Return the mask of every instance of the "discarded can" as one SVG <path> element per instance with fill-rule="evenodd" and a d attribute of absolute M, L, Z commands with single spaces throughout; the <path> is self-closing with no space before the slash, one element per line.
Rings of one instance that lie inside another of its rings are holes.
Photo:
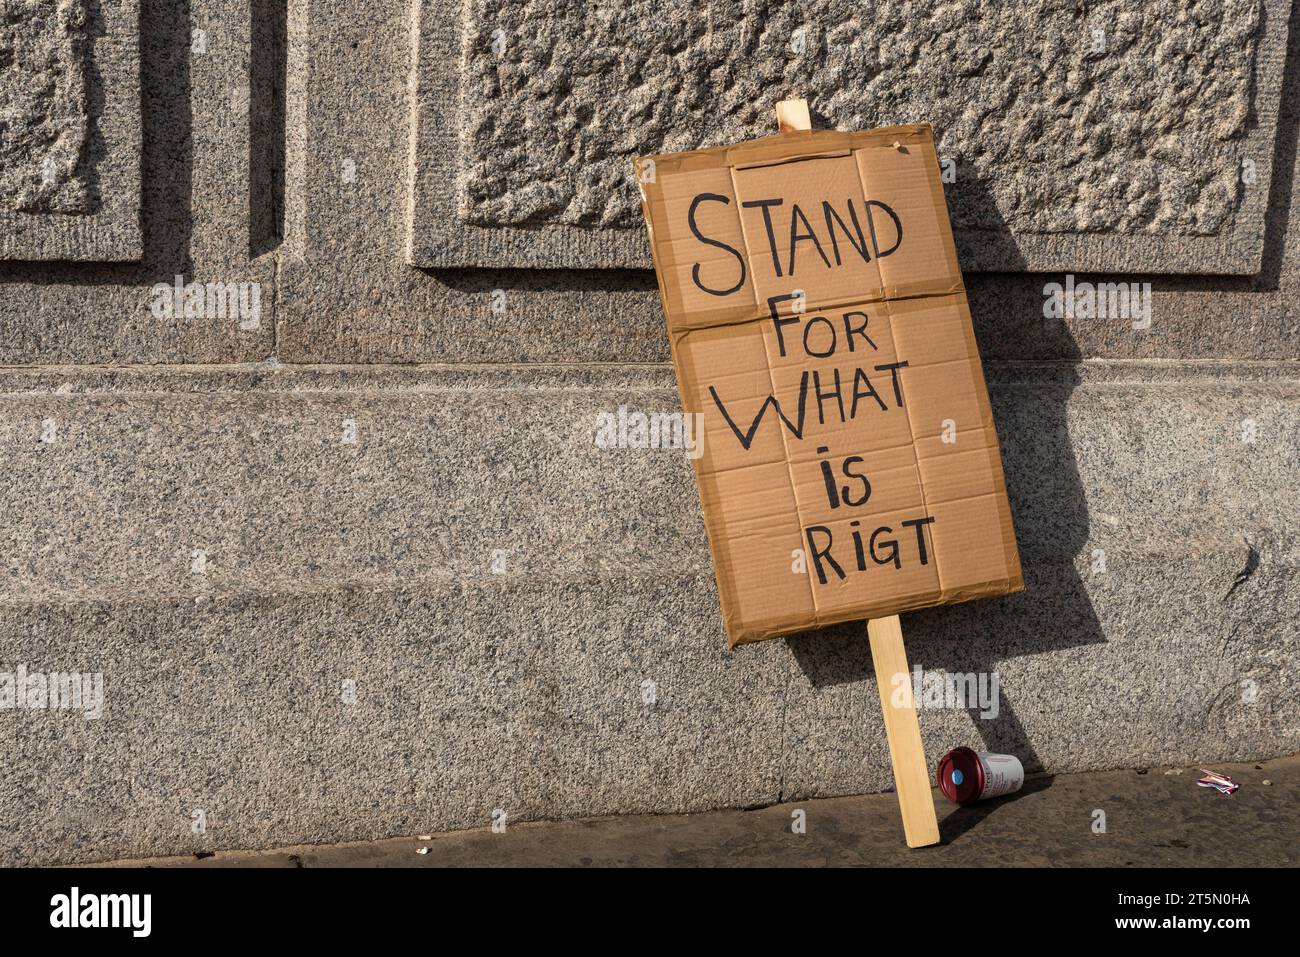
<path fill-rule="evenodd" d="M 937 771 L 938 785 L 946 798 L 959 805 L 967 805 L 985 799 L 1012 793 L 1020 789 L 1024 780 L 1024 771 L 1020 760 L 1013 755 L 979 752 L 965 746 L 950 751 L 940 759 Z"/>

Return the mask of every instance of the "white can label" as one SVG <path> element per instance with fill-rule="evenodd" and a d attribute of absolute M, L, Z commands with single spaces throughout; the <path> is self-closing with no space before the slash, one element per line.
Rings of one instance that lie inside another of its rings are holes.
<path fill-rule="evenodd" d="M 985 786 L 980 799 L 991 798 L 1018 791 L 1024 783 L 1024 772 L 1022 764 L 1016 756 L 984 752 L 979 752 L 977 756 L 981 763 L 984 772 Z"/>

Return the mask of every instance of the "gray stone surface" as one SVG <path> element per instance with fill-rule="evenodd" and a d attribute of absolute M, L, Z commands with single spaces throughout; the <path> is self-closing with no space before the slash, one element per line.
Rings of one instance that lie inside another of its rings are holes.
<path fill-rule="evenodd" d="M 820 125 L 850 130 L 923 120 L 935 125 L 939 154 L 957 165 L 949 197 L 961 261 L 967 270 L 1134 270 L 1170 273 L 1255 273 L 1260 268 L 1289 4 L 1286 0 L 1140 4 L 1112 0 L 1083 9 L 1070 0 L 1037 4 L 896 2 L 867 7 L 856 0 L 774 0 L 756 7 L 729 0 L 687 4 L 635 3 L 612 14 L 577 5 L 556 7 L 523 0 L 470 0 L 457 23 L 440 3 L 422 3 L 413 166 L 411 260 L 421 266 L 625 267 L 649 265 L 631 163 L 634 156 L 725 144 L 772 133 L 774 102 L 795 91 L 808 98 Z"/>
<path fill-rule="evenodd" d="M 140 0 L 141 31 L 131 24 L 130 47 L 133 57 L 138 44 L 143 120 L 135 103 L 136 144 L 117 150 L 97 165 L 105 204 L 124 194 L 105 189 L 106 166 L 133 164 L 145 187 L 132 195 L 139 250 L 134 262 L 0 262 L 0 364 L 55 363 L 75 364 L 233 362 L 264 358 L 272 352 L 275 320 L 274 263 L 268 256 L 250 257 L 250 249 L 258 245 L 250 216 L 251 181 L 263 157 L 250 154 L 250 5 L 236 0 L 197 0 L 179 4 L 162 0 Z M 259 327 L 246 329 L 232 317 L 158 318 L 151 309 L 155 284 L 173 284 L 178 274 L 188 283 L 259 283 L 262 289 Z M 117 50 L 107 37 L 96 37 L 93 64 Z M 105 13 L 126 8 L 115 0 L 98 4 Z"/>
<path fill-rule="evenodd" d="M 286 234 L 278 277 L 279 357 L 286 362 L 665 362 L 668 351 L 655 279 L 649 271 L 487 269 L 479 270 L 412 269 L 403 262 L 408 210 L 410 103 L 403 80 L 412 71 L 410 27 L 383 5 L 366 0 L 345 18 L 313 17 L 295 7 L 297 46 L 311 53 L 310 64 L 290 65 L 289 154 Z M 1300 240 L 1289 224 L 1296 201 L 1295 148 L 1300 98 L 1300 69 L 1276 69 L 1285 80 L 1273 172 L 1268 177 L 1264 267 L 1254 277 L 1152 276 L 1129 272 L 1131 262 L 1110 278 L 1152 281 L 1152 328 L 1139 331 L 1123 320 L 1043 321 L 1043 284 L 1065 276 L 966 272 L 966 280 L 982 354 L 993 359 L 1236 359 L 1293 360 L 1300 352 Z M 1300 48 L 1293 17 L 1287 44 L 1293 60 Z M 444 61 L 434 77 L 455 75 L 455 59 Z M 505 312 L 493 312 L 493 293 L 505 292 Z"/>
<path fill-rule="evenodd" d="M 864 636 L 850 627 L 727 651 L 689 466 L 680 452 L 597 450 L 592 439 L 599 410 L 675 408 L 671 370 L 657 368 L 9 371 L 0 376 L 0 438 L 8 473 L 0 522 L 0 660 L 7 668 L 104 672 L 105 712 L 97 722 L 58 712 L 0 712 L 18 731 L 0 777 L 5 862 L 63 861 L 349 839 L 482 825 L 500 807 L 514 820 L 639 812 L 677 812 L 876 790 L 889 784 L 888 758 Z M 1011 366 L 988 370 L 1029 589 L 1017 596 L 905 617 L 911 659 L 928 669 L 998 671 L 1002 710 L 988 722 L 961 710 L 922 713 L 929 758 L 958 743 L 1003 748 L 1054 771 L 1276 755 L 1300 748 L 1300 714 L 1289 690 L 1300 639 L 1294 614 L 1298 379 L 1290 366 Z M 193 810 L 206 811 L 206 833 L 189 831 Z M 343 443 L 346 417 L 357 422 L 357 444 Z M 356 681 L 357 705 L 342 700 L 343 681 Z M 1241 440 L 1246 417 L 1255 420 L 1254 443 Z M 39 440 L 51 420 L 57 440 Z"/>
<path fill-rule="evenodd" d="M 7 67 L 0 79 L 0 109 L 5 117 L 5 136 L 0 145 L 0 200 L 8 211 L 30 213 L 86 213 L 96 205 L 89 160 L 90 122 L 87 76 L 91 25 L 86 0 L 60 4 L 53 0 L 43 0 L 34 4 L 6 4 L 0 11 L 0 48 Z"/>
<path fill-rule="evenodd" d="M 1260 763 L 1215 766 L 1243 785 L 1230 799 L 1196 787 L 1197 769 L 1180 767 L 1030 777 L 1015 796 L 958 809 L 934 790 L 942 844 L 916 851 L 902 842 L 895 794 L 871 794 L 683 816 L 629 816 L 467 831 L 334 846 L 296 846 L 263 853 L 244 852 L 113 862 L 108 866 L 228 868 L 399 867 L 822 867 L 826 866 L 965 867 L 1151 867 L 1294 867 L 1300 864 L 1300 758 L 1291 757 Z M 1108 814 L 1104 836 L 1092 830 L 1097 808 Z M 805 832 L 792 833 L 796 812 L 801 812 Z"/>
<path fill-rule="evenodd" d="M 31 0 L 0 5 L 0 206 L 0 260 L 70 260 L 133 261 L 141 258 L 141 110 L 138 0 Z"/>
<path fill-rule="evenodd" d="M 459 130 L 460 47 L 441 63 L 419 65 L 414 7 L 359 0 L 344 15 L 311 1 L 141 0 L 143 256 L 134 263 L 0 261 L 0 664 L 104 670 L 109 689 L 104 720 L 0 711 L 13 758 L 0 763 L 0 860 L 53 861 L 355 838 L 482 825 L 498 806 L 516 819 L 756 805 L 798 795 L 856 793 L 888 785 L 887 757 L 862 637 L 849 629 L 726 652 L 689 464 L 673 453 L 596 453 L 591 418 L 620 404 L 671 411 L 677 403 L 653 273 L 610 269 L 594 249 L 574 269 L 420 269 L 407 264 L 415 110 L 432 82 L 454 85 L 444 117 Z M 1065 276 L 967 271 L 972 309 L 992 388 L 1029 590 L 1021 597 L 908 616 L 908 649 L 925 667 L 998 669 L 1004 706 L 996 722 L 947 711 L 922 715 L 929 757 L 956 743 L 1009 748 L 1053 770 L 1264 756 L 1297 749 L 1295 549 L 1300 263 L 1294 208 L 1300 72 L 1277 61 L 1286 13 L 1265 0 L 1261 27 L 1236 17 L 1217 51 L 1226 70 L 1252 41 L 1255 84 L 1244 135 L 1218 141 L 1225 157 L 1267 140 L 1256 184 L 1240 193 L 1226 225 L 1237 232 L 1264 208 L 1263 265 L 1252 276 L 1142 275 L 1143 259 L 1126 255 L 1107 280 L 1152 281 L 1151 321 L 1043 318 L 1044 286 Z M 261 321 L 153 315 L 154 285 L 183 281 L 260 285 Z M 536 231 L 480 226 L 497 235 L 490 268 L 536 247 Z M 1101 250 L 1160 240 L 1111 221 L 1084 240 Z M 1006 183 L 994 177 L 982 207 L 960 175 L 949 196 L 955 215 L 989 210 Z M 1210 84 L 1197 123 L 1241 97 Z M 966 113 L 955 86 L 934 93 L 933 109 Z M 1190 41 L 1204 5 L 1167 34 Z M 359 704 L 343 706 L 339 685 L 355 679 Z M 194 809 L 210 815 L 204 836 L 189 830 Z M 1295 17 L 1287 28 L 1291 62 L 1300 52 Z M 342 443 L 345 418 L 356 421 L 358 444 Z M 655 681 L 656 707 L 643 706 L 645 680 Z M 1276 124 L 1264 106 L 1282 84 Z M 1194 203 L 1212 223 L 1212 191 Z M 1176 268 L 1201 269 L 1194 247 Z M 459 206 L 454 182 L 437 196 Z"/>

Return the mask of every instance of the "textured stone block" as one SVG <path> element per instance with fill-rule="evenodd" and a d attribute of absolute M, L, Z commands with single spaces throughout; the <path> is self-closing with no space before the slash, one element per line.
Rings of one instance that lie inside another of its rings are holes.
<path fill-rule="evenodd" d="M 727 651 L 689 464 L 680 452 L 595 447 L 596 414 L 616 408 L 672 411 L 677 397 L 670 368 L 9 370 L 0 375 L 0 448 L 8 473 L 0 499 L 0 666 L 104 673 L 102 718 L 44 711 L 0 712 L 13 735 L 0 783 L 0 862 L 41 863 L 375 837 L 486 825 L 499 807 L 510 820 L 701 809 L 882 789 L 891 779 L 866 640 L 860 624 Z M 1300 382 L 1287 364 L 987 367 L 1028 587 L 1016 596 L 906 615 L 909 654 L 926 669 L 1000 672 L 1000 713 L 986 722 L 963 710 L 922 711 L 928 759 L 959 743 L 1012 751 L 1052 771 L 1264 757 L 1296 750 L 1300 715 L 1290 687 L 1300 646 L 1294 523 Z M 189 829 L 196 809 L 206 811 L 206 833 Z"/>
<path fill-rule="evenodd" d="M 599 449 L 594 443 L 598 413 L 619 409 L 672 412 L 680 407 L 670 368 L 639 368 L 368 371 L 219 370 L 170 375 L 122 371 L 92 377 L 60 369 L 5 374 L 0 400 L 0 447 L 8 476 L 0 515 L 1 601 L 294 590 L 350 583 L 389 588 L 430 576 L 471 580 L 494 574 L 493 551 L 510 574 L 528 577 L 649 573 L 662 567 L 712 573 L 689 462 L 681 452 Z M 1118 545 L 1154 555 L 1170 540 L 1237 551 L 1239 533 L 1282 528 L 1300 506 L 1292 472 L 1297 454 L 1297 387 L 1288 366 L 1231 366 L 1232 374 L 1184 366 L 1078 370 L 990 365 L 987 372 L 1023 562 L 1075 557 L 1091 537 L 1121 528 Z M 1191 508 L 1186 475 L 1200 475 L 1206 486 Z M 208 552 L 203 574 L 191 572 L 194 549 Z M 96 489 L 115 489 L 110 510 Z"/>
<path fill-rule="evenodd" d="M 634 3 L 614 15 L 582 6 L 545 10 L 525 0 L 470 0 L 458 19 L 428 0 L 420 8 L 410 259 L 422 266 L 622 267 L 648 264 L 630 157 L 718 145 L 772 133 L 774 102 L 796 92 L 810 99 L 815 124 L 850 130 L 928 120 L 935 128 L 941 157 L 955 165 L 948 196 L 963 267 L 969 270 L 1108 270 L 1254 274 L 1260 267 L 1290 0 L 1163 0 L 1157 4 L 1115 0 L 1082 8 L 1065 0 L 1037 4 L 900 2 L 867 5 L 856 0 L 775 0 L 756 9 L 733 0 L 686 4 Z"/>
<path fill-rule="evenodd" d="M 259 235 L 250 217 L 254 165 L 265 160 L 252 149 L 254 105 L 260 109 L 266 93 L 249 87 L 253 12 L 246 0 L 139 0 L 141 31 L 130 42 L 139 44 L 140 95 L 143 101 L 143 139 L 108 159 L 138 166 L 145 190 L 135 194 L 142 246 L 132 262 L 37 261 L 20 249 L 15 261 L 0 261 L 0 364 L 257 361 L 273 353 L 276 298 L 273 287 L 274 261 L 256 248 Z M 157 285 L 174 286 L 178 274 L 184 282 L 260 289 L 258 322 L 217 309 L 197 316 L 155 310 Z M 94 36 L 91 74 L 115 48 L 107 37 Z M 108 13 L 121 6 L 115 2 L 90 5 Z M 135 104 L 135 123 L 140 124 L 141 105 Z"/>
<path fill-rule="evenodd" d="M 0 259 L 130 261 L 141 258 L 141 111 L 138 0 L 30 0 L 24 3 L 6 3 L 0 10 L 0 218 Z"/>
<path fill-rule="evenodd" d="M 292 362 L 667 362 L 668 346 L 654 273 L 647 270 L 412 269 L 402 253 L 409 222 L 411 104 L 405 82 L 411 70 L 411 25 L 377 0 L 362 0 L 344 17 L 311 16 L 308 5 L 294 5 L 296 47 L 311 55 L 290 63 L 289 136 L 288 227 L 277 283 L 278 356 Z M 1300 70 L 1288 66 L 1269 204 L 1264 270 L 1252 277 L 1192 276 L 1154 280 L 1151 329 L 1136 332 L 1127 321 L 1043 320 L 1043 283 L 1064 277 L 973 271 L 962 261 L 981 355 L 987 359 L 1293 359 L 1300 342 L 1293 304 L 1300 298 L 1300 245 L 1287 210 L 1300 208 L 1294 165 L 1300 98 Z M 455 75 L 455 55 L 421 80 Z M 1300 27 L 1292 23 L 1289 49 L 1300 50 Z M 594 252 L 582 266 L 600 264 Z M 505 255 L 488 265 L 509 265 Z"/>

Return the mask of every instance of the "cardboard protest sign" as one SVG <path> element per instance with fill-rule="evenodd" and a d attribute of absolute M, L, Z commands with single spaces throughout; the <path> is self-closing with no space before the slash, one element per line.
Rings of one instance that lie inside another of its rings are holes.
<path fill-rule="evenodd" d="M 945 204 L 930 126 L 913 125 L 861 132 L 797 132 L 725 147 L 637 159 L 637 171 L 684 411 L 703 415 L 703 452 L 694 463 L 729 642 L 734 645 L 844 621 L 879 618 L 912 609 L 1019 591 L 1023 585 L 996 435 Z"/>

